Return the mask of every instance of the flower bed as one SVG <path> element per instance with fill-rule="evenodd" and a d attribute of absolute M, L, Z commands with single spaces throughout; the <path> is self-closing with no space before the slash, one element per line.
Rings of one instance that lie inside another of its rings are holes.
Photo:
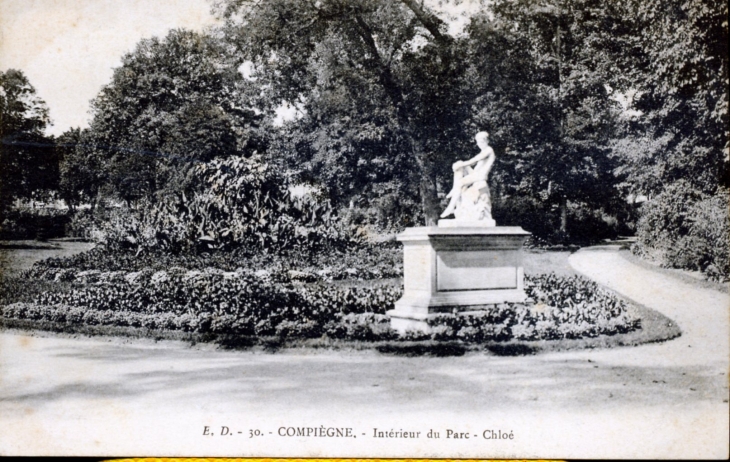
<path fill-rule="evenodd" d="M 274 281 L 287 282 L 293 280 L 316 281 L 358 279 L 363 280 L 402 277 L 402 249 L 382 245 L 365 245 L 342 252 L 334 250 L 330 252 L 279 254 L 274 256 L 266 254 L 247 254 L 241 251 L 204 253 L 198 254 L 155 252 L 144 252 L 139 254 L 130 250 L 117 250 L 113 251 L 100 247 L 68 257 L 60 258 L 51 258 L 35 263 L 32 268 L 23 272 L 21 278 L 51 281 L 74 281 L 78 274 L 90 271 L 108 272 L 119 271 L 162 270 L 173 267 L 180 267 L 197 270 L 214 267 L 227 271 L 255 268 L 266 271 Z"/>
<path fill-rule="evenodd" d="M 174 330 L 189 332 L 291 338 L 311 338 L 322 337 L 359 340 L 385 340 L 397 338 L 385 313 L 403 293 L 398 281 L 372 281 L 361 287 L 330 283 L 278 282 L 266 271 L 253 272 L 240 269 L 233 272 L 210 268 L 200 271 L 177 267 L 166 271 L 147 268 L 135 272 L 62 269 L 55 277 L 64 280 L 72 272 L 75 283 L 64 291 L 50 290 L 36 296 L 32 301 L 5 306 L 2 313 L 5 318 L 43 320 L 71 324 L 108 325 Z M 435 340 L 458 340 L 471 343 L 517 340 L 575 339 L 628 332 L 640 327 L 640 320 L 631 315 L 625 302 L 612 293 L 581 277 L 564 278 L 551 274 L 526 278 L 526 292 L 536 303 L 522 304 L 501 304 L 481 313 L 468 315 L 442 314 L 430 320 L 432 332 L 428 337 Z M 417 334 L 410 333 L 402 339 L 423 338 Z"/>
<path fill-rule="evenodd" d="M 285 284 L 274 282 L 266 272 L 253 273 L 244 271 L 226 272 L 212 268 L 202 271 L 174 268 L 168 271 L 155 271 L 148 269 L 136 272 L 109 272 L 85 273 L 87 285 L 64 292 L 47 291 L 34 300 L 37 305 L 80 307 L 86 307 L 101 311 L 150 315 L 160 314 L 180 316 L 187 315 L 197 321 L 183 328 L 198 332 L 233 333 L 264 335 L 274 335 L 282 322 L 302 324 L 301 333 L 305 336 L 320 336 L 327 323 L 349 313 L 375 312 L 379 314 L 392 307 L 399 291 L 394 285 L 365 288 L 316 284 Z M 297 331 L 292 326 L 283 330 Z"/>

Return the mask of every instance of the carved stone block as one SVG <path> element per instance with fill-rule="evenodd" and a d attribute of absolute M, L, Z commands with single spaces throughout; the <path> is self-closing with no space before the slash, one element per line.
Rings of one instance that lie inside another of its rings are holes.
<path fill-rule="evenodd" d="M 526 299 L 522 261 L 522 245 L 530 234 L 519 227 L 489 227 L 484 225 L 472 227 L 439 227 L 411 227 L 397 237 L 404 246 L 404 295 L 395 303 L 395 309 L 388 312 L 393 327 L 401 332 L 410 329 L 428 330 L 427 319 L 437 313 L 485 309 L 491 305 L 506 302 L 522 302 Z"/>

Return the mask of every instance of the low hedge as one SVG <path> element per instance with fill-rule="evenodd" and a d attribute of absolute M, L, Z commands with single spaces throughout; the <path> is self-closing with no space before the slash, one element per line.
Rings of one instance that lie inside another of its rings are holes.
<path fill-rule="evenodd" d="M 74 324 L 110 325 L 178 330 L 187 332 L 303 338 L 327 337 L 360 340 L 383 340 L 396 338 L 385 313 L 402 294 L 401 284 L 394 281 L 369 282 L 364 287 L 327 283 L 282 283 L 273 281 L 268 273 L 228 272 L 211 268 L 202 271 L 177 268 L 162 272 L 148 268 L 137 272 L 109 272 L 91 271 L 75 273 L 75 284 L 62 291 L 50 290 L 36 296 L 31 302 L 11 304 L 3 309 L 3 317 L 19 319 L 35 319 Z M 582 277 L 565 278 L 552 274 L 526 278 L 526 291 L 535 303 L 521 304 L 500 304 L 478 314 L 444 314 L 431 318 L 431 339 L 444 341 L 457 340 L 473 343 L 489 341 L 528 340 L 593 337 L 627 332 L 640 327 L 640 320 L 630 314 L 624 301 Z M 404 340 L 424 337 L 417 333 L 408 333 Z"/>
<path fill-rule="evenodd" d="M 142 328 L 153 330 L 172 330 L 195 333 L 230 334 L 240 335 L 273 336 L 281 338 L 315 338 L 325 335 L 334 339 L 370 341 L 391 340 L 398 337 L 397 333 L 391 329 L 388 316 L 371 313 L 353 313 L 345 315 L 339 314 L 332 320 L 324 324 L 320 325 L 312 321 L 301 322 L 284 320 L 278 323 L 274 329 L 270 329 L 270 324 L 263 320 L 255 326 L 260 328 L 252 331 L 246 327 L 246 323 L 230 316 L 215 317 L 209 313 L 203 313 L 197 316 L 187 313 L 182 314 L 168 313 L 150 313 L 104 310 L 68 305 L 42 305 L 34 303 L 20 302 L 2 307 L 2 317 L 9 319 L 20 319 L 90 326 L 108 326 Z"/>

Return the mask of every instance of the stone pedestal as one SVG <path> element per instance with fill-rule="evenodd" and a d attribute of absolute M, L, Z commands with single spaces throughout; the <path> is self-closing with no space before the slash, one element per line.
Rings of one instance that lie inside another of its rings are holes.
<path fill-rule="evenodd" d="M 401 332 L 410 329 L 428 331 L 427 319 L 438 313 L 486 309 L 491 305 L 507 302 L 522 302 L 526 299 L 522 261 L 522 245 L 530 234 L 519 227 L 455 227 L 439 223 L 440 227 L 422 227 L 410 228 L 396 237 L 404 244 L 404 295 L 395 303 L 395 309 L 388 311 L 393 328 Z"/>

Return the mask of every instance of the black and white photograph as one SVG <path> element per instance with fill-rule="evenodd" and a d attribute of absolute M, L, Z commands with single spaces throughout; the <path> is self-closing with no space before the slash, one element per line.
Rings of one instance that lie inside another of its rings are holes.
<path fill-rule="evenodd" d="M 721 0 L 0 0 L 0 456 L 574 459 L 727 459 L 730 455 L 730 188 L 728 3 Z"/>

